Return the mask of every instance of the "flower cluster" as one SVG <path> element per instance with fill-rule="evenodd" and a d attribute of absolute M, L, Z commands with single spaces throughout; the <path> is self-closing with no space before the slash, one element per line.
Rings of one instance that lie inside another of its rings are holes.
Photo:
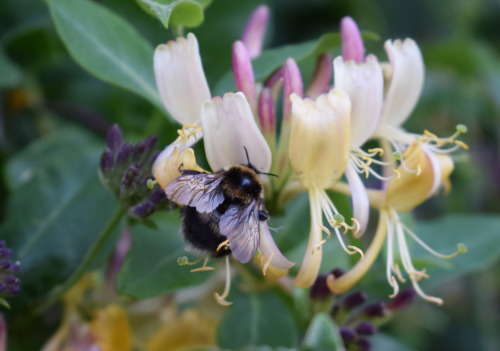
<path fill-rule="evenodd" d="M 152 136 L 135 144 L 135 145 L 122 141 L 122 134 L 120 129 L 116 124 L 109 129 L 107 143 L 107 148 L 103 151 L 100 161 L 100 171 L 101 177 L 104 183 L 113 193 L 119 200 L 124 207 L 128 209 L 128 214 L 134 218 L 141 219 L 147 218 L 159 208 L 162 208 L 167 202 L 166 196 L 160 187 L 151 183 L 153 181 L 150 170 L 156 156 L 155 147 L 156 141 L 156 137 Z"/>
<path fill-rule="evenodd" d="M 381 63 L 375 55 L 366 55 L 360 32 L 354 21 L 348 16 L 341 21 L 342 55 L 334 59 L 327 52 L 318 56 L 315 70 L 309 85 L 305 88 L 297 63 L 291 58 L 286 59 L 282 66 L 261 82 L 255 80 L 251 60 L 260 55 L 266 23 L 269 15 L 267 7 L 263 6 L 256 10 L 247 25 L 241 41 L 234 42 L 232 54 L 234 79 L 237 92 L 212 98 L 203 70 L 196 37 L 192 34 L 157 47 L 154 58 L 156 81 L 164 106 L 173 118 L 183 125 L 178 138 L 159 155 L 153 167 L 153 175 L 163 190 L 185 170 L 208 173 L 197 165 L 192 146 L 202 138 L 208 163 L 213 171 L 218 172 L 234 165 L 252 165 L 261 178 L 265 203 L 268 209 L 283 209 L 286 202 L 298 192 L 306 191 L 309 196 L 311 225 L 308 242 L 300 268 L 294 280 L 298 287 L 311 287 L 318 276 L 322 259 L 322 247 L 333 232 L 344 251 L 349 254 L 359 254 L 360 260 L 350 271 L 340 277 L 329 275 L 326 282 L 331 291 L 341 293 L 352 287 L 368 270 L 386 242 L 387 248 L 387 278 L 394 291 L 392 297 L 398 293 L 398 280 L 404 282 L 406 273 L 418 294 L 425 299 L 441 304 L 440 299 L 426 295 L 419 286 L 418 281 L 427 275 L 413 266 L 406 240 L 407 235 L 432 253 L 439 255 L 422 242 L 400 219 L 399 213 L 411 210 L 436 193 L 443 184 L 448 191 L 453 162 L 448 153 L 467 146 L 456 138 L 467 129 L 460 125 L 452 136 L 443 139 L 427 131 L 420 135 L 408 132 L 401 127 L 417 103 L 424 82 L 424 63 L 418 45 L 411 39 L 387 41 L 385 47 L 390 62 Z M 280 252 L 269 233 L 268 225 L 260 225 L 259 263 L 279 276 L 285 275 L 292 264 Z M 368 227 L 370 206 L 379 211 L 379 225 L 373 240 L 366 252 L 345 242 L 345 233 L 361 236 Z M 352 195 L 353 218 L 347 221 L 327 194 L 327 189 Z M 376 189 L 369 189 L 362 179 L 374 177 L 382 184 Z M 366 149 L 367 140 L 378 142 L 378 147 Z M 267 177 L 269 171 L 279 177 Z M 466 251 L 462 245 L 456 253 Z"/>
<path fill-rule="evenodd" d="M 20 267 L 20 263 L 11 261 L 10 258 L 12 254 L 12 250 L 6 247 L 6 243 L 2 240 L 0 240 L 0 304 L 8 305 L 4 298 L 11 297 L 17 295 L 20 291 L 20 281 L 15 275 L 18 271 Z"/>

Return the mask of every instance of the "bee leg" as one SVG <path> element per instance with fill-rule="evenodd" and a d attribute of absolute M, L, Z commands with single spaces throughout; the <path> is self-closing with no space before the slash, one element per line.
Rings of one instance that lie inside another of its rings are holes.
<path fill-rule="evenodd" d="M 231 274 L 229 260 L 229 256 L 225 256 L 226 264 L 226 281 L 225 288 L 221 296 L 217 293 L 213 293 L 216 300 L 220 305 L 224 306 L 228 306 L 232 304 L 232 302 L 228 302 L 225 298 L 229 295 L 231 282 Z"/>
<path fill-rule="evenodd" d="M 194 269 L 193 268 L 190 272 L 210 271 L 215 270 L 215 268 L 207 265 L 209 258 L 210 257 L 206 257 L 202 267 Z"/>
<path fill-rule="evenodd" d="M 221 242 L 218 246 L 216 250 L 218 252 L 223 248 L 227 246 L 228 246 L 230 239 L 226 239 L 225 241 Z"/>

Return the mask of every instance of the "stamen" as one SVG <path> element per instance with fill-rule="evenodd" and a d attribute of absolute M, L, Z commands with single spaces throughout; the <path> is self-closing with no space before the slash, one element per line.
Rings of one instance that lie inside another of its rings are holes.
<path fill-rule="evenodd" d="M 324 240 L 322 240 L 314 246 L 311 252 L 312 252 L 313 255 L 315 253 L 313 252 L 320 249 L 322 245 L 326 243 L 326 240 L 322 239 Z"/>
<path fill-rule="evenodd" d="M 216 250 L 218 252 L 224 247 L 228 247 L 228 245 L 230 241 L 230 239 L 228 239 L 224 241 L 219 244 Z"/>
<path fill-rule="evenodd" d="M 226 282 L 224 290 L 221 296 L 217 292 L 213 294 L 215 298 L 218 303 L 223 306 L 228 306 L 232 304 L 232 302 L 228 302 L 225 298 L 229 295 L 231 282 L 231 276 L 229 260 L 229 256 L 226 256 Z"/>
<path fill-rule="evenodd" d="M 188 139 L 194 136 L 198 133 L 203 131 L 202 130 L 200 126 L 189 124 L 188 125 L 184 125 L 181 130 L 177 130 L 177 132 L 182 139 L 183 143 L 187 143 Z"/>
<path fill-rule="evenodd" d="M 465 150 L 469 150 L 469 146 L 465 143 L 459 140 L 455 140 L 454 143 Z"/>
<path fill-rule="evenodd" d="M 439 257 L 445 259 L 449 259 L 454 257 L 460 254 L 466 253 L 467 252 L 467 248 L 465 244 L 461 243 L 457 244 L 457 249 L 454 253 L 447 255 L 439 253 L 431 248 L 421 239 L 412 231 L 405 225 L 401 222 L 398 223 L 404 228 L 405 232 L 411 236 L 420 246 L 430 253 L 437 257 Z"/>
<path fill-rule="evenodd" d="M 391 275 L 389 279 L 389 283 L 390 285 L 393 289 L 393 293 L 388 296 L 391 298 L 393 298 L 397 296 L 399 292 L 399 286 L 395 278 Z"/>
<path fill-rule="evenodd" d="M 364 258 L 364 254 L 362 250 L 357 247 L 352 245 L 348 245 L 347 247 L 355 251 L 361 255 L 360 260 Z"/>
<path fill-rule="evenodd" d="M 383 156 L 384 152 L 384 150 L 382 148 L 378 147 L 376 148 L 372 148 L 367 150 L 370 154 L 374 154 L 374 156 L 378 154 L 379 156 Z"/>
<path fill-rule="evenodd" d="M 393 267 L 393 271 L 395 275 L 396 275 L 398 279 L 401 283 L 405 283 L 406 281 L 406 280 L 403 276 L 400 269 L 398 264 L 394 264 Z"/>
<path fill-rule="evenodd" d="M 400 172 L 395 169 L 391 169 L 390 171 L 395 174 L 396 180 L 400 180 L 401 177 Z"/>
<path fill-rule="evenodd" d="M 204 261 L 203 266 L 199 268 L 193 269 L 190 272 L 210 271 L 215 270 L 215 268 L 210 266 L 207 266 L 208 260 L 209 262 L 209 257 L 206 257 Z M 194 264 L 198 262 L 202 259 L 200 257 L 198 260 L 193 263 Z"/>
<path fill-rule="evenodd" d="M 263 266 L 262 271 L 262 272 L 265 277 L 266 273 L 266 272 L 268 268 L 271 263 L 272 259 L 273 258 L 275 253 L 273 251 Z"/>
<path fill-rule="evenodd" d="M 435 303 L 438 305 L 442 305 L 443 304 L 443 300 L 441 298 L 430 296 L 424 293 L 421 289 L 417 281 L 412 281 L 412 283 L 413 287 L 419 296 L 425 300 Z"/>

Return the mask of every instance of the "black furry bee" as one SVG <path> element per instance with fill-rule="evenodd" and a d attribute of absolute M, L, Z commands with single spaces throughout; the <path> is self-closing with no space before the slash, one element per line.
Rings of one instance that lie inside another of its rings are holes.
<path fill-rule="evenodd" d="M 259 245 L 260 235 L 260 222 L 265 221 L 269 218 L 268 213 L 264 208 L 262 197 L 262 186 L 258 174 L 264 174 L 248 163 L 248 165 L 236 165 L 212 174 L 190 170 L 182 170 L 181 175 L 170 183 L 166 189 L 166 194 L 169 199 L 183 206 L 182 211 L 183 220 L 182 233 L 189 249 L 194 252 L 207 254 L 213 257 L 221 257 L 231 254 L 240 262 L 247 263 L 252 259 Z M 229 238 L 228 244 L 221 248 L 219 246 Z"/>

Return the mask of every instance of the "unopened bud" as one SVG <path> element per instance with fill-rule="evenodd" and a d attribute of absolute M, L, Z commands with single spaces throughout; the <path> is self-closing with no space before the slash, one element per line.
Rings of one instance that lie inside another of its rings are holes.
<path fill-rule="evenodd" d="M 117 151 L 120 146 L 122 142 L 122 135 L 120 127 L 116 124 L 115 124 L 109 129 L 107 137 L 107 144 L 109 148 L 113 151 Z"/>
<path fill-rule="evenodd" d="M 125 164 L 129 160 L 131 156 L 133 151 L 133 146 L 129 143 L 126 143 L 122 144 L 118 152 L 117 159 L 117 163 L 121 165 Z"/>
<path fill-rule="evenodd" d="M 344 298 L 343 302 L 343 306 L 346 310 L 350 310 L 361 305 L 366 302 L 368 296 L 366 293 L 357 291 L 351 294 Z"/>
<path fill-rule="evenodd" d="M 361 335 L 371 335 L 375 334 L 376 330 L 376 327 L 372 324 L 368 322 L 364 321 L 358 324 L 355 329 L 356 333 L 360 334 Z"/>
<path fill-rule="evenodd" d="M 387 312 L 387 309 L 385 303 L 381 302 L 375 302 L 366 306 L 364 310 L 365 314 L 366 315 L 370 317 L 382 317 L 386 316 Z"/>
<path fill-rule="evenodd" d="M 331 296 L 332 294 L 326 283 L 326 275 L 319 274 L 310 290 L 310 295 L 311 299 L 324 300 Z"/>
<path fill-rule="evenodd" d="M 394 310 L 401 309 L 411 304 L 414 300 L 416 296 L 416 293 L 414 289 L 410 288 L 408 288 L 401 292 L 393 299 L 392 299 L 388 305 L 388 309 Z"/>
<path fill-rule="evenodd" d="M 148 201 L 147 202 L 141 203 L 130 208 L 128 212 L 130 216 L 135 218 L 138 219 L 143 219 L 148 217 L 155 212 L 156 208 L 156 206 L 152 203 Z"/>
<path fill-rule="evenodd" d="M 355 332 L 351 329 L 346 327 L 340 327 L 340 334 L 344 343 L 347 344 L 351 343 L 355 338 L 356 336 Z"/>

